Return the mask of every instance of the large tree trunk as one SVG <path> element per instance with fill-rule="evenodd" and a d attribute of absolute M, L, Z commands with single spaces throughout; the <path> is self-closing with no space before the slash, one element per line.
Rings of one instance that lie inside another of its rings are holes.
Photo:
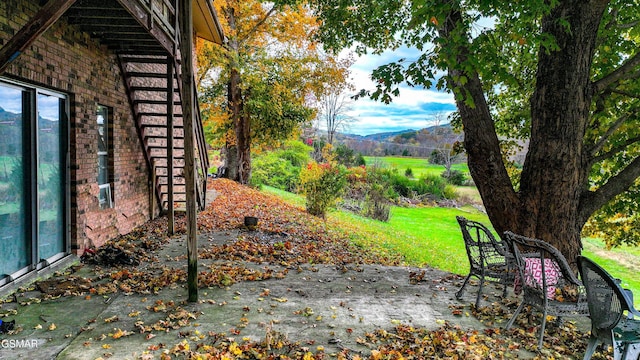
<path fill-rule="evenodd" d="M 580 201 L 582 193 L 587 190 L 589 170 L 583 148 L 583 141 L 588 121 L 592 95 L 590 91 L 590 66 L 594 51 L 599 22 L 607 1 L 592 1 L 588 4 L 583 1 L 563 1 L 542 20 L 542 31 L 555 37 L 559 50 L 540 49 L 535 92 L 531 100 L 531 135 L 529 147 L 520 181 L 519 193 L 514 191 L 504 166 L 493 121 L 483 93 L 481 81 L 476 73 L 471 74 L 452 67 L 449 73 L 451 87 L 461 89 L 463 95 L 457 98 L 457 104 L 464 127 L 465 143 L 470 171 L 480 193 L 494 228 L 500 233 L 509 230 L 526 236 L 539 238 L 549 242 L 558 248 L 573 265 L 581 250 L 580 232 L 584 224 L 585 219 L 580 210 Z M 439 34 L 446 39 L 462 21 L 460 12 L 453 11 Z M 467 47 L 463 46 L 459 48 L 459 63 L 465 62 L 469 55 Z M 568 20 L 570 31 L 557 22 L 559 18 Z M 455 83 L 461 76 L 465 77 L 465 83 Z"/>
<path fill-rule="evenodd" d="M 229 48 L 229 80 L 227 86 L 227 93 L 229 108 L 233 122 L 236 138 L 235 149 L 237 156 L 233 158 L 235 163 L 226 162 L 229 169 L 229 178 L 243 184 L 249 183 L 251 172 L 251 143 L 250 120 L 244 111 L 244 105 L 241 84 L 241 77 L 237 61 L 239 52 L 239 46 L 238 39 L 233 35 L 229 40 L 228 44 Z M 227 22 L 235 34 L 236 27 L 235 16 L 233 8 L 228 8 L 226 12 Z M 235 175 L 232 178 L 231 174 Z"/>
<path fill-rule="evenodd" d="M 542 22 L 542 31 L 553 35 L 560 50 L 555 52 L 540 48 L 535 91 L 531 100 L 531 111 L 532 123 L 530 143 L 522 174 L 520 191 L 521 205 L 519 217 L 520 232 L 544 239 L 555 245 L 570 262 L 574 262 L 582 247 L 580 235 L 584 222 L 580 215 L 580 198 L 583 191 L 588 188 L 589 167 L 584 147 L 584 137 L 588 123 L 592 99 L 590 73 L 599 24 L 606 2 L 602 1 L 588 5 L 581 1 L 572 1 L 559 4 Z M 557 21 L 564 17 L 570 24 L 570 32 Z"/>

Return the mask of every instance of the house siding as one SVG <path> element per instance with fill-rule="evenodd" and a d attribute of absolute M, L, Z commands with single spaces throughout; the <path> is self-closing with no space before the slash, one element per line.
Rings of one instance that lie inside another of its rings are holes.
<path fill-rule="evenodd" d="M 85 33 L 70 25 L 63 18 L 58 21 L 16 59 L 2 76 L 11 79 L 65 93 L 69 98 L 69 149 L 70 153 L 69 172 L 70 218 L 69 233 L 72 250 L 78 253 L 91 246 L 99 247 L 108 240 L 129 232 L 150 219 L 150 194 L 149 171 L 134 121 L 116 56 Z M 101 209 L 98 200 L 99 190 L 97 181 L 98 169 L 98 138 L 96 118 L 96 104 L 108 106 L 112 112 L 111 121 L 113 128 L 113 155 L 112 174 L 113 208 Z M 0 1 L 0 43 L 4 45 L 38 10 L 38 2 L 20 0 Z"/>

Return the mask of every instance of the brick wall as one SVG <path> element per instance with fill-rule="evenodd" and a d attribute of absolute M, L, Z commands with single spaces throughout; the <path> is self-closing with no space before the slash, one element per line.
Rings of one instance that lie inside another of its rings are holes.
<path fill-rule="evenodd" d="M 149 197 L 148 170 L 123 84 L 123 80 L 115 56 L 88 35 L 67 24 L 63 18 L 56 23 L 18 58 L 2 76 L 65 93 L 69 96 L 70 112 L 70 202 L 71 224 L 70 232 L 72 248 L 79 253 L 87 246 L 100 246 L 107 240 L 128 232 L 149 219 Z M 97 168 L 97 138 L 96 107 L 97 103 L 109 107 L 112 113 L 114 155 L 113 162 L 113 186 L 114 208 L 100 209 L 98 201 Z M 25 0 L 3 0 L 0 4 L 0 41 L 3 45 L 10 36 L 23 26 L 38 8 L 38 2 Z"/>

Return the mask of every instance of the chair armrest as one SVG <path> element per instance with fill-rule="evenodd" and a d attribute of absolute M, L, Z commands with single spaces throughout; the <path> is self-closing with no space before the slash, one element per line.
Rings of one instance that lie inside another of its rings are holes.
<path fill-rule="evenodd" d="M 640 312 L 634 308 L 633 307 L 629 309 L 628 313 L 629 313 L 627 318 L 629 319 L 638 318 L 640 319 Z"/>

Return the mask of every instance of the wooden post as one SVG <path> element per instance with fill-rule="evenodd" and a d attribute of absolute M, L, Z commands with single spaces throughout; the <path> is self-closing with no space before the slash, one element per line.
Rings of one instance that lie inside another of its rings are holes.
<path fill-rule="evenodd" d="M 0 75 L 4 72 L 11 62 L 13 61 L 42 34 L 62 16 L 66 10 L 74 4 L 76 0 L 49 0 L 35 15 L 32 19 L 19 30 L 0 50 Z"/>
<path fill-rule="evenodd" d="M 173 164 L 173 142 L 174 140 L 173 135 L 174 130 L 173 126 L 174 114 L 174 88 L 173 84 L 174 78 L 174 60 L 171 55 L 167 59 L 167 139 L 167 165 L 168 187 L 168 232 L 171 236 L 175 234 L 174 190 L 173 182 L 174 178 L 173 173 L 174 169 Z"/>
<path fill-rule="evenodd" d="M 194 129 L 193 125 L 194 117 L 194 81 L 193 58 L 193 33 L 192 0 L 180 0 L 179 12 L 180 28 L 181 67 L 183 124 L 184 134 L 184 151 L 185 165 L 184 169 L 186 185 L 186 197 L 188 268 L 188 302 L 194 302 L 198 301 L 197 256 L 197 237 L 196 202 L 195 193 L 196 189 L 195 178 L 195 172 Z"/>

